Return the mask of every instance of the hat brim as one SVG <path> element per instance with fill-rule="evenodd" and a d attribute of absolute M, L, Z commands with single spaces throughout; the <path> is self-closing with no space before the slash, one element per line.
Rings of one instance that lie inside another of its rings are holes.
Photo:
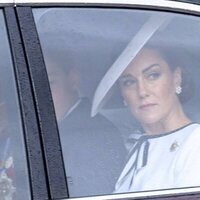
<path fill-rule="evenodd" d="M 91 116 L 95 116 L 99 111 L 99 109 L 103 106 L 105 101 L 106 101 L 106 97 L 110 96 L 108 94 L 110 90 L 116 82 L 120 76 L 127 67 L 133 60 L 138 53 L 143 47 L 150 39 L 155 33 L 155 32 L 163 26 L 165 26 L 171 21 L 172 17 L 168 16 L 170 15 L 159 13 L 155 13 L 157 14 L 152 14 L 152 15 L 144 24 L 138 32 L 133 38 L 110 68 L 109 69 L 100 82 L 96 90 L 94 95 L 91 113 Z"/>

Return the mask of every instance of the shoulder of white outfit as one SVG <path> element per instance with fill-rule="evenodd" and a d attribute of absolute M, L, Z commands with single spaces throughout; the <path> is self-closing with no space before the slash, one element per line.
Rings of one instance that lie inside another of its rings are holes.
<path fill-rule="evenodd" d="M 179 159 L 185 162 L 190 160 L 199 160 L 199 164 L 200 163 L 200 159 L 197 159 L 197 155 L 198 157 L 200 153 L 200 124 L 196 123 L 189 125 L 187 132 L 187 136 L 186 136 L 184 141 L 183 144 L 181 144 L 180 148 L 180 152 L 179 156 L 183 159 Z"/>
<path fill-rule="evenodd" d="M 178 135 L 174 136 L 178 138 L 178 142 L 180 142 L 180 149 L 182 149 L 182 148 L 190 150 L 190 149 L 194 149 L 194 147 L 196 144 L 198 149 L 199 148 L 200 150 L 200 124 L 196 123 L 190 123 L 192 124 L 188 125 L 185 127 L 176 132 L 177 134 Z"/>
<path fill-rule="evenodd" d="M 188 142 L 193 141 L 196 143 L 196 141 L 199 145 L 200 147 L 200 124 L 196 123 L 192 123 L 194 124 L 189 125 L 189 128 L 191 127 L 191 131 L 190 128 L 188 131 L 188 136 L 187 140 Z"/>
<path fill-rule="evenodd" d="M 177 178 L 177 186 L 183 186 L 181 185 L 187 186 L 185 185 L 192 186 L 199 185 L 200 183 L 200 172 L 199 174 L 200 167 L 200 161 L 199 157 L 200 151 L 200 124 L 192 124 L 191 127 L 193 126 L 193 130 L 189 133 L 187 138 L 186 138 L 184 143 L 181 148 L 181 145 L 180 147 L 180 151 L 176 158 L 176 165 L 174 173 Z"/>
<path fill-rule="evenodd" d="M 176 138 L 180 141 L 182 141 L 186 139 L 187 137 L 187 140 L 191 138 L 192 139 L 194 137 L 199 137 L 200 139 L 200 124 L 198 123 L 193 123 L 189 124 L 174 131 L 170 132 L 157 136 L 150 137 L 149 139 L 157 139 L 161 138 L 162 139 L 164 135 L 164 138 L 173 137 L 171 138 Z"/>

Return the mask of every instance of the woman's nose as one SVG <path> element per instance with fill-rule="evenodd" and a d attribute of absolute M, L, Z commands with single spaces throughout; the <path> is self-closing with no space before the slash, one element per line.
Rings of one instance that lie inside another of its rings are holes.
<path fill-rule="evenodd" d="M 145 97 L 149 96 L 148 87 L 144 81 L 140 81 L 139 83 L 138 81 L 138 94 L 141 99 L 145 98 Z"/>

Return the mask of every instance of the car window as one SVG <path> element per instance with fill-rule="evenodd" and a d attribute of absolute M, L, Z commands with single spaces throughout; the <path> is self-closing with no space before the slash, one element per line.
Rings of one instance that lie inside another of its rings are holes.
<path fill-rule="evenodd" d="M 40 40 L 49 80 L 59 130 L 68 188 L 70 197 L 74 197 L 133 192 L 160 190 L 171 191 L 169 189 L 195 187 L 200 186 L 200 177 L 197 176 L 200 164 L 198 157 L 200 139 L 199 135 L 200 127 L 199 101 L 200 95 L 198 89 L 200 85 L 199 77 L 200 21 L 198 17 L 163 12 L 123 9 L 83 8 L 38 8 L 33 10 L 34 17 Z"/>
<path fill-rule="evenodd" d="M 0 10 L 0 43 L 1 41 L 0 54 L 0 94 L 0 199 L 10 200 L 27 199 L 31 198 L 30 194 L 27 163 L 26 157 L 23 131 L 22 126 L 18 99 L 16 87 L 16 82 L 14 76 L 13 66 L 7 34 L 4 18 L 2 10 Z"/>

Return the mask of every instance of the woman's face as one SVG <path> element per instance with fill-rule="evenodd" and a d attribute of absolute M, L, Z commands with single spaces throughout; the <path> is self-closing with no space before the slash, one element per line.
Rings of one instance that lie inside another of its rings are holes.
<path fill-rule="evenodd" d="M 132 113 L 138 121 L 144 125 L 148 124 L 152 124 L 162 122 L 162 120 L 168 120 L 169 117 L 172 116 L 178 106 L 179 101 L 175 92 L 175 88 L 181 84 L 181 73 L 179 68 L 171 72 L 171 70 L 166 62 L 157 51 L 149 48 L 143 48 L 129 66 L 125 70 L 121 76 L 119 80 L 121 91 L 125 101 L 130 109 Z"/>

